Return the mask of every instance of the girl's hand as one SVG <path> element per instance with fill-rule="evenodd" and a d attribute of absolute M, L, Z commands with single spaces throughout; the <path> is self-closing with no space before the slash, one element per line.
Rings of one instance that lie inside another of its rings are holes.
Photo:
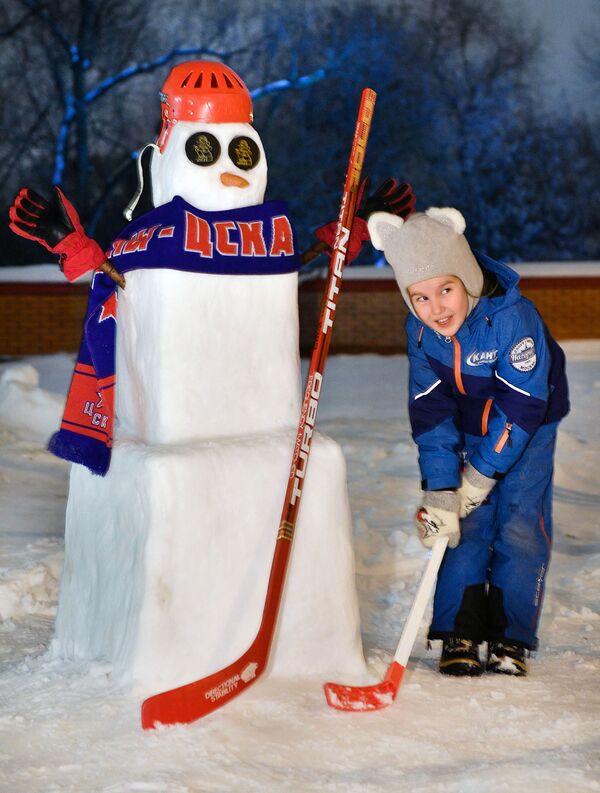
<path fill-rule="evenodd" d="M 448 546 L 455 549 L 460 540 L 460 529 L 458 513 L 459 503 L 458 494 L 454 491 L 427 491 L 424 496 L 423 504 L 416 513 L 415 522 L 420 539 L 425 547 L 430 548 L 440 536 L 449 536 Z"/>
<path fill-rule="evenodd" d="M 465 517 L 481 505 L 486 499 L 496 483 L 495 479 L 485 476 L 475 469 L 472 465 L 468 464 L 462 478 L 462 483 L 457 493 L 460 500 L 459 515 L 461 519 Z"/>

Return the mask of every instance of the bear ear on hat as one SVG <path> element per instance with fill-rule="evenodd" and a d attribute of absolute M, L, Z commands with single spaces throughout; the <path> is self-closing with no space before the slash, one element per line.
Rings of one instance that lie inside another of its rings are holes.
<path fill-rule="evenodd" d="M 377 250 L 384 251 L 394 234 L 403 227 L 404 221 L 402 217 L 386 212 L 374 212 L 369 216 L 367 224 L 370 237 L 373 245 Z"/>
<path fill-rule="evenodd" d="M 449 207 L 431 207 L 424 213 L 429 217 L 451 228 L 458 234 L 463 234 L 466 227 L 466 222 L 462 214 L 457 209 Z"/>

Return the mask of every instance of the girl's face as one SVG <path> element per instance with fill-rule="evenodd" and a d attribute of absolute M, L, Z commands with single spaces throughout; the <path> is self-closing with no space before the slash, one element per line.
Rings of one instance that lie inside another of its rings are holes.
<path fill-rule="evenodd" d="M 407 289 L 413 307 L 420 320 L 426 325 L 443 336 L 451 336 L 458 332 L 467 316 L 469 307 L 468 295 L 462 281 L 457 277 L 448 275 L 427 279 L 412 285 Z"/>

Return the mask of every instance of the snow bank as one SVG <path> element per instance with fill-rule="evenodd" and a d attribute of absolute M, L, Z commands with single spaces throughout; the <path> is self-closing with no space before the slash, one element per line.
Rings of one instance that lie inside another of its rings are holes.
<path fill-rule="evenodd" d="M 5 621 L 11 619 L 22 619 L 29 615 L 55 616 L 56 610 L 56 603 L 58 595 L 58 583 L 62 569 L 63 557 L 62 552 L 53 555 L 40 563 L 31 565 L 23 569 L 0 571 L 0 621 Z"/>
<path fill-rule="evenodd" d="M 7 367 L 0 376 L 0 426 L 34 441 L 43 442 L 59 427 L 65 400 L 64 396 L 51 393 L 39 387 L 39 373 L 32 365 L 25 363 L 17 363 Z"/>
<path fill-rule="evenodd" d="M 56 262 L 52 263 L 21 266 L 0 267 L 0 282 L 15 283 L 23 282 L 32 283 L 59 283 L 63 285 L 66 283 L 65 277 Z M 89 274 L 77 280 L 77 284 L 82 283 L 91 282 L 91 275 Z"/>

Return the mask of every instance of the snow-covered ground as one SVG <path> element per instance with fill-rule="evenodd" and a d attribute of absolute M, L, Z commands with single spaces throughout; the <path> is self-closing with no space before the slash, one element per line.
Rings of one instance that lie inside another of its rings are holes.
<path fill-rule="evenodd" d="M 44 451 L 45 440 L 58 424 L 73 362 L 66 354 L 0 364 L 0 791 L 8 793 L 124 793 L 130 791 L 260 793 L 324 791 L 442 791 L 466 793 L 539 790 L 543 793 L 600 791 L 600 475 L 600 424 L 597 419 L 600 394 L 600 341 L 566 343 L 573 408 L 560 430 L 556 472 L 555 549 L 548 580 L 540 648 L 526 680 L 490 675 L 474 680 L 445 679 L 436 672 L 437 649 L 427 652 L 424 624 L 395 705 L 370 714 L 345 714 L 327 709 L 319 679 L 264 680 L 221 710 L 195 724 L 144 732 L 139 727 L 139 700 L 112 680 L 109 667 L 100 661 L 88 669 L 51 658 L 47 651 L 52 636 L 63 550 L 63 532 L 68 466 Z M 425 562 L 425 553 L 413 534 L 412 515 L 419 498 L 416 458 L 406 417 L 406 361 L 403 357 L 341 356 L 329 360 L 317 425 L 341 443 L 347 459 L 364 645 L 374 680 L 383 674 L 394 650 Z"/>

